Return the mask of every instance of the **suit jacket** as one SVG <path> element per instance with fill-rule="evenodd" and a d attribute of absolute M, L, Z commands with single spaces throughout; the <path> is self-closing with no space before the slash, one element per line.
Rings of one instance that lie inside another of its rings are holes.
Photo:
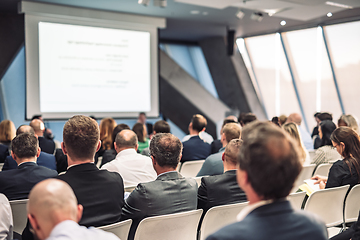
<path fill-rule="evenodd" d="M 43 152 L 49 153 L 50 154 L 54 154 L 55 148 L 55 144 L 53 140 L 48 139 L 44 137 L 39 136 L 38 138 L 39 142 L 39 146 Z"/>
<path fill-rule="evenodd" d="M 210 154 L 211 150 L 210 144 L 209 144 L 205 142 L 198 136 L 193 136 L 188 140 L 183 142 L 183 149 L 181 162 L 189 161 L 194 160 L 203 160 L 207 158 Z"/>
<path fill-rule="evenodd" d="M 62 149 L 56 149 L 55 153 L 56 165 L 58 174 L 59 173 L 64 172 L 66 171 L 68 166 L 67 157 L 63 152 Z"/>
<path fill-rule="evenodd" d="M 105 164 L 115 159 L 117 155 L 117 153 L 115 149 L 104 150 L 102 161 L 100 167 L 101 167 Z"/>
<path fill-rule="evenodd" d="M 155 181 L 144 183 L 140 183 L 127 199 L 123 208 L 121 220 L 132 219 L 133 221 L 128 238 L 129 240 L 134 238 L 136 228 L 142 219 L 153 216 L 176 213 L 186 211 L 195 210 L 197 205 L 197 182 L 193 179 L 187 179 L 181 176 L 179 172 L 174 171 L 160 174 Z"/>
<path fill-rule="evenodd" d="M 117 173 L 104 170 L 100 170 L 92 163 L 86 163 L 84 164 L 76 165 L 69 168 L 66 173 L 58 176 L 58 179 L 65 181 L 71 186 L 77 198 L 79 204 L 83 205 L 83 215 L 79 223 L 80 225 L 97 227 L 119 222 L 123 204 L 124 206 L 124 187 L 122 177 Z"/>
<path fill-rule="evenodd" d="M 222 156 L 225 150 L 225 147 L 222 147 L 218 153 L 212 154 L 206 158 L 206 159 L 197 175 L 197 177 L 206 176 L 219 175 L 224 173 L 224 168 L 222 158 Z"/>
<path fill-rule="evenodd" d="M 236 177 L 236 170 L 229 170 L 223 174 L 214 176 L 204 177 L 201 180 L 201 185 L 198 190 L 198 209 L 202 209 L 204 210 L 203 214 L 205 214 L 207 210 L 215 206 L 230 204 L 235 203 L 243 202 L 247 201 L 246 195 L 242 189 L 238 185 Z"/>
<path fill-rule="evenodd" d="M 215 240 L 219 239 L 224 240 L 260 240 L 267 239 L 286 240 L 290 239 L 295 240 L 323 240 L 327 239 L 327 231 L 325 225 L 317 218 L 309 213 L 302 211 L 297 211 L 292 208 L 290 202 L 285 200 L 280 200 L 273 203 L 261 206 L 249 213 L 242 221 L 231 224 L 221 229 L 207 238 L 207 240 Z"/>
<path fill-rule="evenodd" d="M 30 191 L 33 187 L 35 185 L 39 182 L 46 179 L 55 177 L 58 175 L 56 171 L 40 166 L 33 162 L 26 162 L 19 165 L 17 169 L 0 172 L 0 193 L 3 193 L 10 201 L 12 200 L 27 199 Z"/>
<path fill-rule="evenodd" d="M 5 160 L 8 155 L 9 157 L 9 144 L 4 144 L 0 143 L 0 163 L 4 163 Z"/>
<path fill-rule="evenodd" d="M 222 144 L 220 139 L 215 139 L 211 144 L 211 154 L 218 153 L 223 146 L 223 144 Z"/>
<path fill-rule="evenodd" d="M 56 163 L 54 155 L 43 152 L 42 151 L 36 161 L 39 166 L 41 166 L 54 170 L 56 170 Z M 13 156 L 8 156 L 5 161 L 3 166 L 2 171 L 10 170 L 12 169 L 16 169 L 17 167 L 17 165 L 16 161 L 11 157 Z"/>

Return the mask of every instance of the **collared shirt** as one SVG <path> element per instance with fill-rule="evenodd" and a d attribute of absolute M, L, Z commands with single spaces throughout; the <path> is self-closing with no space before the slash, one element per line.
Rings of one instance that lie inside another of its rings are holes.
<path fill-rule="evenodd" d="M 77 163 L 79 164 L 74 164 L 70 166 L 67 167 L 67 170 L 72 167 L 83 164 L 86 164 L 84 163 Z M 94 162 L 87 162 L 85 163 L 90 163 L 94 164 Z"/>
<path fill-rule="evenodd" d="M 66 220 L 56 225 L 51 232 L 50 236 L 46 239 L 49 240 L 76 240 L 80 239 L 93 240 L 91 239 L 97 240 L 101 239 L 112 240 L 119 240 L 119 238 L 114 235 L 114 234 L 106 232 L 102 230 L 98 229 L 92 227 L 88 228 L 79 225 L 75 222 L 70 220 Z"/>
<path fill-rule="evenodd" d="M 1 194 L 0 195 L 0 239 L 9 240 L 13 239 L 13 221 L 11 209 L 9 202 L 5 195 Z"/>
<path fill-rule="evenodd" d="M 243 209 L 237 216 L 237 221 L 241 221 L 248 215 L 253 211 L 258 208 L 265 205 L 270 204 L 274 202 L 274 200 L 262 200 L 264 201 L 260 201 L 253 204 L 250 204 Z"/>
<path fill-rule="evenodd" d="M 137 186 L 137 184 L 152 181 L 156 179 L 157 175 L 153 167 L 151 158 L 137 153 L 135 149 L 131 148 L 132 149 L 127 149 L 120 151 L 117 155 L 115 159 L 110 162 L 103 165 L 101 169 L 105 169 L 112 172 L 118 172 L 123 179 L 125 188 L 128 187 Z"/>
<path fill-rule="evenodd" d="M 202 131 L 199 133 L 199 137 L 204 141 L 210 144 L 212 143 L 214 139 L 213 138 L 211 135 L 204 131 Z M 186 135 L 182 140 L 182 142 L 189 140 L 191 137 L 196 136 L 197 136 L 196 134 L 194 135 Z"/>

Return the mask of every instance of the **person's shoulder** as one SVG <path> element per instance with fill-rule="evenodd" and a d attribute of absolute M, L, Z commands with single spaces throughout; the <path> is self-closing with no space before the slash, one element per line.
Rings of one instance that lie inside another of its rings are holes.
<path fill-rule="evenodd" d="M 232 224 L 231 224 L 224 227 L 212 234 L 208 237 L 205 239 L 210 240 L 237 240 L 246 239 L 249 237 L 248 233 L 250 230 L 250 234 L 254 229 L 251 228 L 251 226 L 245 226 L 244 222 L 237 222 Z"/>
<path fill-rule="evenodd" d="M 38 157 L 49 158 L 55 159 L 55 156 L 52 154 L 51 154 L 41 151 L 40 156 Z"/>
<path fill-rule="evenodd" d="M 35 168 L 42 172 L 42 173 L 46 173 L 46 174 L 51 176 L 53 177 L 58 175 L 57 171 L 55 170 L 53 170 L 43 166 L 36 165 Z"/>

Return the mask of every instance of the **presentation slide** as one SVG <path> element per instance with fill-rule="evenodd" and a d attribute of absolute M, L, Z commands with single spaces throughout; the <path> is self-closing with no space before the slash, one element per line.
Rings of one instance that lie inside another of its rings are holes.
<path fill-rule="evenodd" d="M 147 112 L 151 110 L 150 32 L 149 32 L 74 25 L 43 22 L 38 22 L 39 42 L 39 80 L 40 112 L 71 112 L 75 113 L 88 112 Z"/>

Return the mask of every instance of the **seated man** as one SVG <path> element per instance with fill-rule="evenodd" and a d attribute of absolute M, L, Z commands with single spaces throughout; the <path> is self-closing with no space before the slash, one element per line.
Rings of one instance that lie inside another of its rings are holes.
<path fill-rule="evenodd" d="M 241 127 L 239 124 L 235 123 L 227 123 L 223 128 L 222 134 L 221 137 L 222 146 L 223 146 L 219 151 L 218 153 L 213 154 L 206 158 L 206 159 L 202 167 L 197 175 L 197 177 L 210 175 L 218 175 L 224 173 L 224 168 L 222 158 L 225 148 L 230 141 L 234 139 L 239 139 L 241 136 Z"/>
<path fill-rule="evenodd" d="M 243 209 L 238 216 L 238 222 L 229 225 L 221 229 L 207 238 L 207 240 L 223 239 L 232 240 L 250 239 L 255 240 L 270 239 L 285 240 L 292 239 L 323 240 L 327 239 L 327 230 L 324 224 L 315 217 L 310 214 L 303 211 L 297 211 L 292 208 L 290 202 L 286 200 L 302 167 L 299 158 L 299 151 L 296 145 L 284 131 L 274 124 L 270 122 L 254 122 L 245 126 L 243 130 L 243 143 L 240 150 L 240 154 L 238 159 L 237 178 L 239 185 L 244 191 L 249 201 L 249 206 Z"/>
<path fill-rule="evenodd" d="M 236 168 L 238 155 L 240 151 L 242 140 L 238 139 L 232 139 L 228 144 L 224 153 L 222 153 L 222 158 L 224 169 L 224 174 L 206 177 L 201 178 L 201 185 L 198 190 L 198 209 L 204 209 L 203 215 L 211 208 L 215 206 L 235 203 L 247 201 L 246 195 L 242 189 L 238 186 L 236 178 Z"/>
<path fill-rule="evenodd" d="M 170 133 L 170 128 L 169 124 L 165 121 L 164 120 L 160 120 L 156 122 L 153 127 L 153 131 L 152 136 L 158 133 Z M 146 156 L 150 156 L 150 153 L 149 148 L 145 148 L 141 153 L 141 154 Z"/>
<path fill-rule="evenodd" d="M 30 122 L 30 126 L 34 129 L 35 133 L 38 137 L 39 143 L 39 145 L 42 150 L 43 151 L 50 154 L 54 154 L 55 148 L 55 144 L 53 140 L 49 139 L 44 137 L 45 126 L 43 122 L 39 119 L 35 119 Z"/>
<path fill-rule="evenodd" d="M 104 165 L 101 169 L 105 169 L 111 172 L 115 172 L 119 173 L 122 177 L 124 182 L 124 188 L 128 187 L 135 186 L 140 183 L 152 181 L 156 179 L 157 175 L 152 165 L 151 157 L 147 157 L 137 153 L 138 143 L 137 135 L 131 130 L 123 130 L 117 134 L 114 145 L 116 150 L 118 154 L 114 160 Z"/>
<path fill-rule="evenodd" d="M 56 161 L 54 155 L 41 151 L 39 156 L 37 159 L 36 163 L 40 166 L 46 167 L 53 170 L 56 170 Z M 2 170 L 3 171 L 17 168 L 17 164 L 15 160 L 11 157 L 13 156 L 8 156 L 5 160 Z M 32 127 L 31 127 L 27 125 L 22 125 L 16 130 L 16 135 L 27 132 L 33 134 L 35 134 L 35 132 Z"/>
<path fill-rule="evenodd" d="M 12 240 L 13 238 L 13 224 L 12 213 L 9 201 L 8 200 L 5 195 L 1 194 L 0 195 L 0 239 L 5 240 Z"/>
<path fill-rule="evenodd" d="M 181 212 L 186 211 L 195 210 L 197 205 L 197 182 L 193 179 L 187 179 L 183 177 L 175 170 L 181 157 L 182 144 L 178 138 L 169 133 L 159 133 L 154 135 L 150 143 L 150 152 L 154 168 L 158 175 L 157 180 L 146 183 L 140 183 L 127 199 L 123 208 L 121 220 L 131 219 L 133 220 L 128 239 L 131 240 L 134 238 L 135 231 L 140 221 L 147 217 Z"/>
<path fill-rule="evenodd" d="M 12 148 L 11 155 L 18 165 L 17 169 L 14 169 L 0 172 L 0 193 L 3 193 L 7 197 L 9 201 L 23 199 L 27 199 L 30 191 L 34 185 L 43 180 L 49 178 L 55 177 L 58 175 L 56 171 L 37 165 L 36 162 L 37 156 L 38 158 L 40 154 L 40 150 L 39 146 L 38 141 L 35 135 L 30 133 L 23 133 L 16 136 L 12 141 Z"/>
<path fill-rule="evenodd" d="M 41 182 L 34 187 L 29 196 L 28 207 L 28 217 L 36 235 L 39 240 L 68 239 L 99 239 L 120 240 L 114 234 L 105 232 L 95 228 L 87 228 L 79 225 L 78 223 L 81 218 L 83 207 L 78 204 L 76 197 L 70 186 L 62 181 L 54 179 L 50 179 Z"/>
<path fill-rule="evenodd" d="M 221 139 L 215 139 L 211 144 L 211 154 L 218 153 L 219 151 L 223 146 L 221 140 Z M 221 136 L 223 132 L 223 127 L 228 123 L 238 123 L 236 117 L 232 115 L 229 116 L 223 120 L 220 131 L 220 135 L 217 135 L 221 138 Z"/>
<path fill-rule="evenodd" d="M 197 114 L 192 117 L 189 127 L 190 139 L 186 141 L 183 142 L 183 150 L 182 155 L 181 162 L 196 160 L 203 160 L 207 158 L 210 154 L 211 150 L 210 144 L 206 142 L 199 137 L 200 132 L 205 130 L 206 129 L 207 121 L 202 115 L 198 114 Z"/>

